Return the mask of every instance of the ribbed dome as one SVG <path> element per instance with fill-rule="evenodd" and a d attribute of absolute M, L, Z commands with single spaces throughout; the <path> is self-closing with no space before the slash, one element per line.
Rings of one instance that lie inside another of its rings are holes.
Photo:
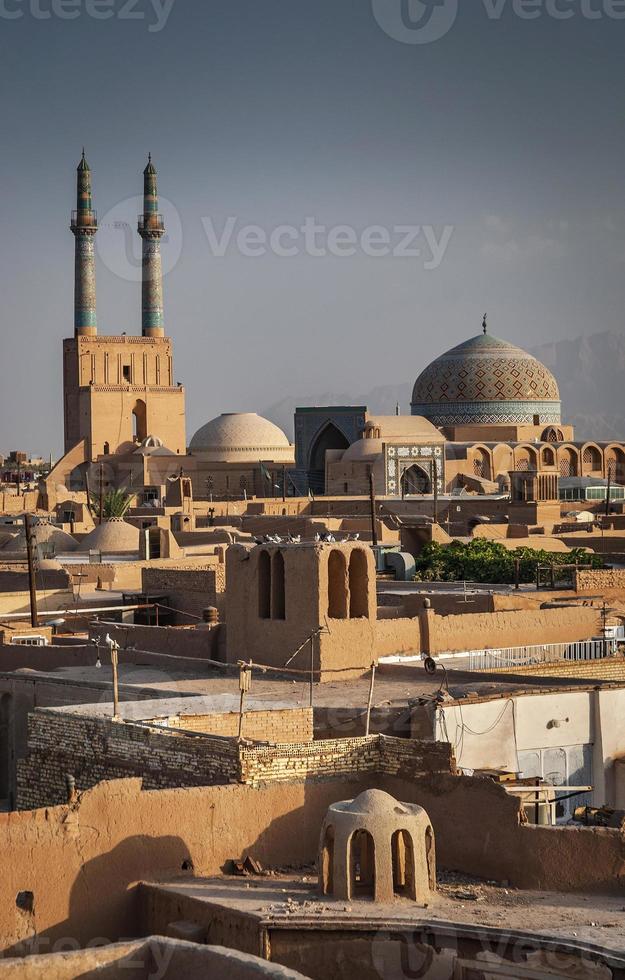
<path fill-rule="evenodd" d="M 167 448 L 158 436 L 148 435 L 139 445 L 134 451 L 137 454 L 145 456 L 172 456 L 176 455 L 173 451 Z"/>
<path fill-rule="evenodd" d="M 278 426 L 255 413 L 232 413 L 221 415 L 202 426 L 195 434 L 191 440 L 189 448 L 192 453 L 209 457 L 215 461 L 229 462 L 271 460 L 291 462 L 293 457 L 293 451 L 285 434 Z"/>
<path fill-rule="evenodd" d="M 484 333 L 468 340 L 440 356 L 423 371 L 415 383 L 412 399 L 412 414 L 425 416 L 437 425 L 528 424 L 559 423 L 561 416 L 560 394 L 556 380 L 550 371 L 539 361 L 528 353 L 503 340 Z"/>

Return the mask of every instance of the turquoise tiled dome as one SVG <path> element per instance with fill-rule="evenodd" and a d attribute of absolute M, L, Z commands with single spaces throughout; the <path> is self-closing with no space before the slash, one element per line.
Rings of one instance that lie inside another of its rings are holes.
<path fill-rule="evenodd" d="M 418 377 L 413 390 L 411 414 L 426 417 L 436 425 L 527 424 L 561 423 L 560 393 L 555 377 L 540 361 L 518 347 L 484 332 L 451 349 L 432 362 Z"/>

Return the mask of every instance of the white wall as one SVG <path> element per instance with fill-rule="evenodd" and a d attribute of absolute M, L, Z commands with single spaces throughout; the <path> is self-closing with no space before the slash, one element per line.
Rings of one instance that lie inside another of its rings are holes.
<path fill-rule="evenodd" d="M 579 771 L 592 760 L 593 803 L 615 805 L 616 782 L 614 775 L 614 759 L 625 755 L 625 688 L 526 695 L 458 705 L 442 706 L 437 717 L 436 738 L 449 740 L 454 748 L 458 766 L 464 769 L 497 768 L 520 772 L 525 766 L 530 774 L 560 773 L 566 782 L 579 783 Z M 585 800 L 573 800 L 573 805 L 581 805 Z"/>

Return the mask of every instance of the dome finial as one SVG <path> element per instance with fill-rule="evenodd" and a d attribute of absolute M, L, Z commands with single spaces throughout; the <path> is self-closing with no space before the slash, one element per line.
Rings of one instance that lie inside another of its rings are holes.
<path fill-rule="evenodd" d="M 487 334 L 487 314 L 485 313 L 484 315 L 482 324 L 484 336 L 485 335 Z"/>

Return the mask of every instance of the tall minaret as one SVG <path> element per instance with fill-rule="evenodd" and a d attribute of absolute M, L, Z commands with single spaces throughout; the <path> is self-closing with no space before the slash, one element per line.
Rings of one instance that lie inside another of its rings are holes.
<path fill-rule="evenodd" d="M 160 242 L 165 230 L 162 215 L 158 213 L 157 172 L 150 155 L 144 173 L 144 199 L 143 214 L 139 217 L 138 230 L 143 242 L 142 251 L 142 335 L 149 337 L 164 337 L 162 272 Z"/>
<path fill-rule="evenodd" d="M 82 157 L 77 169 L 77 199 L 76 210 L 72 213 L 70 226 L 75 238 L 75 281 L 74 304 L 74 327 L 76 336 L 88 336 L 97 335 L 95 271 L 95 237 L 97 230 L 97 213 L 92 209 L 91 172 L 83 148 Z"/>

